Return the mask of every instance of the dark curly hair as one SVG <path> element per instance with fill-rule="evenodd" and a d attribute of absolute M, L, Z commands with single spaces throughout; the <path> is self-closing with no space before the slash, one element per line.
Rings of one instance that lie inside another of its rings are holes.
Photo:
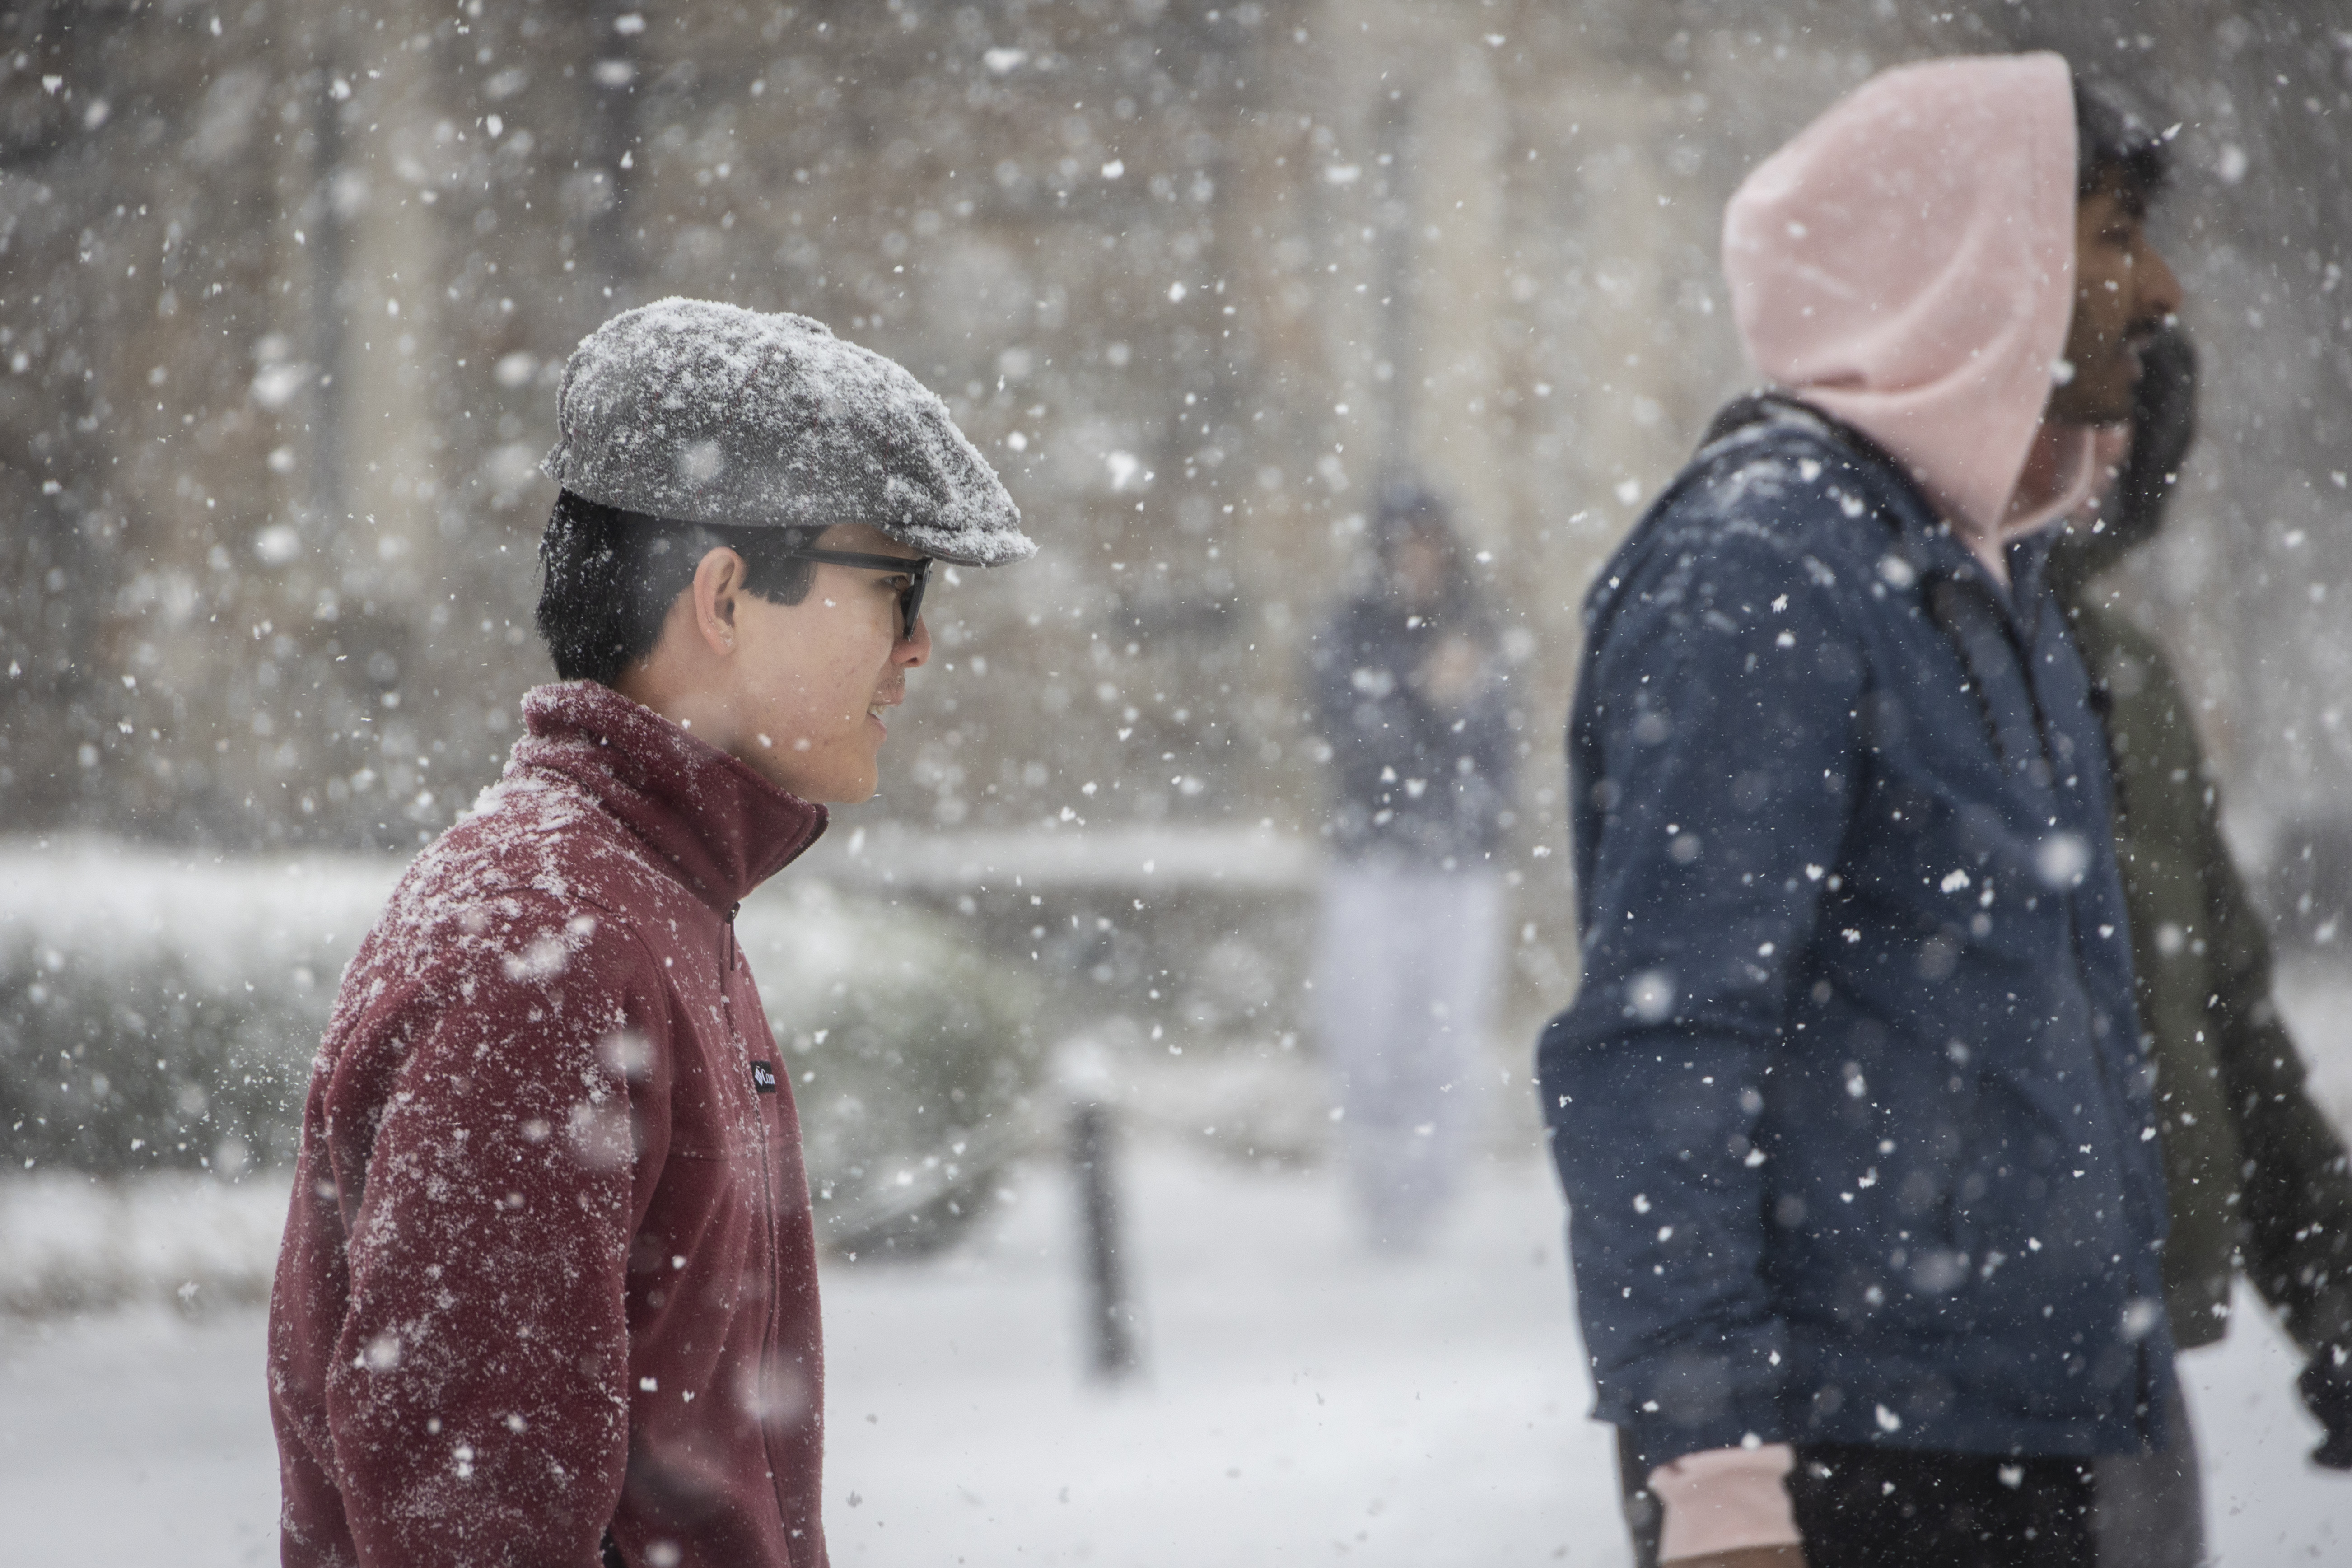
<path fill-rule="evenodd" d="M 746 590 L 770 603 L 796 605 L 808 595 L 814 563 L 793 556 L 822 531 L 804 528 L 753 528 L 677 522 L 598 503 L 566 490 L 556 500 L 538 552 L 544 577 L 534 620 L 562 680 L 589 679 L 614 686 L 625 670 L 652 652 L 677 596 L 687 589 L 702 557 L 714 548 L 731 548 L 746 563 Z"/>

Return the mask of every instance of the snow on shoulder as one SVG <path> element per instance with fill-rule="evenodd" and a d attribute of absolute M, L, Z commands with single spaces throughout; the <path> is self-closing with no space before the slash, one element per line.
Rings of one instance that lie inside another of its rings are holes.
<path fill-rule="evenodd" d="M 1021 531 L 1019 511 L 992 468 L 955 426 L 943 402 L 894 361 L 836 337 L 821 321 L 792 313 L 764 314 L 718 302 L 673 298 L 620 313 L 585 338 L 568 361 L 560 395 L 558 442 L 541 466 L 548 476 L 572 492 L 609 506 L 677 521 L 740 526 L 814 527 L 864 521 L 916 550 L 954 563 L 990 567 L 1026 560 L 1037 548 Z"/>

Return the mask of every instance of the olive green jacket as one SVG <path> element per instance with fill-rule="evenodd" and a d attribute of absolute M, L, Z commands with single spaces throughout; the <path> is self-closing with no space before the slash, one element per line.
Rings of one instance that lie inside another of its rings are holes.
<path fill-rule="evenodd" d="M 2057 573 L 2110 742 L 2116 794 L 2116 830 L 2131 931 L 2138 1007 L 2153 1065 L 2172 1222 L 2163 1268 L 2173 1334 L 2183 1348 L 2210 1342 L 2224 1335 L 2232 1278 L 2241 1265 L 2305 1351 L 2352 1343 L 2352 1175 L 2344 1144 L 2306 1095 L 2304 1066 L 2273 1002 L 2270 945 L 2221 836 L 2216 790 L 2206 770 L 2189 705 L 2158 644 L 2106 602 L 2103 592 Z"/>

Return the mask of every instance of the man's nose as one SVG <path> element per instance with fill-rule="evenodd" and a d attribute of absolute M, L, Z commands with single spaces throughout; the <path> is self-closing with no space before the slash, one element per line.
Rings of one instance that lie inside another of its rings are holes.
<path fill-rule="evenodd" d="M 932 650 L 932 641 L 926 617 L 919 613 L 913 634 L 899 640 L 893 652 L 893 661 L 908 668 L 914 668 L 927 662 Z"/>
<path fill-rule="evenodd" d="M 2144 244 L 2134 269 L 2142 313 L 2177 315 L 2183 302 L 2183 290 L 2176 275 L 2160 251 L 2152 244 Z"/>

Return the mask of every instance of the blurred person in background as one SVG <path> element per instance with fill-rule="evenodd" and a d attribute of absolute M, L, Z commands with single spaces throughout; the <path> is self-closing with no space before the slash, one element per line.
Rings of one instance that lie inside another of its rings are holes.
<path fill-rule="evenodd" d="M 2162 142 L 2074 81 L 2063 58 L 2037 54 L 1928 61 L 1880 73 L 1750 174 L 1727 209 L 1723 258 L 1742 340 L 1772 390 L 1734 403 L 1595 584 L 1569 744 L 1582 986 L 1538 1047 L 1540 1093 L 1568 1198 L 1575 1283 L 1602 1418 L 1617 1426 L 1632 1520 L 1666 1562 L 1737 1565 L 2087 1565 L 2095 1460 L 2166 1449 L 2177 1392 L 2161 1264 L 2167 1203 L 2111 816 L 2105 735 L 2045 567 L 2054 523 L 2087 501 L 2107 472 L 2099 429 L 2131 418 L 2140 345 L 2179 309 L 2179 288 L 2142 226 L 2166 171 Z"/>
<path fill-rule="evenodd" d="M 1379 1247 L 1411 1252 L 1428 1242 L 1458 1184 L 1476 1122 L 1479 1057 L 1489 1026 L 1503 909 L 1501 876 L 1492 858 L 1506 813 L 1511 744 L 1493 623 L 1471 579 L 1445 502 L 1427 491 L 1401 486 L 1383 494 L 1371 522 L 1376 570 L 1370 586 L 1340 608 L 1310 655 L 1316 720 L 1332 752 L 1334 795 L 1315 980 L 1321 1045 L 1339 1089 L 1340 1137 L 1369 1236 Z"/>
<path fill-rule="evenodd" d="M 2152 1063 L 2170 1221 L 2162 1269 L 2175 1345 L 2183 1350 L 2216 1342 L 2227 1332 L 2232 1287 L 2241 1267 L 2309 1359 L 2299 1387 L 2326 1435 L 2314 1459 L 2331 1468 L 2352 1470 L 2352 1180 L 2344 1143 L 2305 1091 L 2304 1065 L 2273 1000 L 2270 944 L 2222 836 L 2218 792 L 2206 767 L 2189 702 L 2159 643 L 2114 604 L 2098 579 L 2157 536 L 2194 436 L 2197 356 L 2177 325 L 2144 344 L 2127 454 L 2112 491 L 2095 510 L 2073 518 L 2051 552 L 2051 582 L 2074 626 L 2108 741 L 2117 850 L 2131 931 L 2139 1018 Z M 2176 1408 L 2170 1445 L 2161 1453 L 2100 1459 L 2095 1517 L 2100 1562 L 2113 1568 L 2192 1568 L 2205 1560 L 2198 1456 L 2185 1408 Z"/>
<path fill-rule="evenodd" d="M 282 1468 L 281 1558 L 289 1565 L 517 1563 L 702 1568 L 821 1566 L 822 1348 L 814 1236 L 793 1096 L 732 925 L 740 900 L 817 839 L 835 805 L 873 795 L 887 711 L 931 647 L 919 607 L 931 560 L 997 565 L 1032 554 L 1010 497 L 938 401 L 900 367 L 803 318 L 675 299 L 618 315 L 585 339 L 566 364 L 549 474 L 562 488 L 544 536 L 539 622 L 560 679 L 523 698 L 524 738 L 477 808 L 418 857 L 350 966 L 314 1068 L 270 1316 L 269 1393 Z"/>

